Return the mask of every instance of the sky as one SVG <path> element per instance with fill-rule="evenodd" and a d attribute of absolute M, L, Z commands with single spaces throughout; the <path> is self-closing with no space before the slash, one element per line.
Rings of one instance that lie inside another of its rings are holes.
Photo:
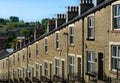
<path fill-rule="evenodd" d="M 80 4 L 80 0 L 0 0 L 0 18 L 4 18 L 8 19 L 11 16 L 15 16 L 19 17 L 20 20 L 23 20 L 27 22 L 40 21 L 42 19 L 47 18 L 51 18 L 55 17 L 56 14 L 62 13 L 66 13 L 67 8 L 65 7 L 70 6 L 78 6 Z"/>

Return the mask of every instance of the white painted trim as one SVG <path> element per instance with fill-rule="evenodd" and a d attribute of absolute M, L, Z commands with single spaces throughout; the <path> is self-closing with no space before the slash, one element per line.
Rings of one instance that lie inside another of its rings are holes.
<path fill-rule="evenodd" d="M 109 71 L 111 71 L 111 45 L 120 45 L 120 42 L 109 42 Z"/>
<path fill-rule="evenodd" d="M 45 37 L 46 40 L 48 37 Z"/>
<path fill-rule="evenodd" d="M 60 31 L 56 31 L 55 33 L 60 33 Z"/>
<path fill-rule="evenodd" d="M 49 61 L 50 64 L 52 64 L 52 61 Z"/>
<path fill-rule="evenodd" d="M 60 58 L 58 57 L 54 57 L 54 59 L 59 59 L 60 61 Z"/>
<path fill-rule="evenodd" d="M 35 43 L 38 44 L 38 41 Z"/>
<path fill-rule="evenodd" d="M 111 6 L 111 30 L 113 30 L 113 7 L 114 5 L 118 5 L 119 4 L 120 6 L 120 1 L 116 1 L 112 3 Z M 120 30 L 119 28 L 118 30 Z M 117 30 L 117 29 L 116 28 L 116 30 Z"/>
<path fill-rule="evenodd" d="M 74 24 L 70 24 L 70 25 L 67 26 L 69 27 L 74 27 Z"/>
<path fill-rule="evenodd" d="M 61 61 L 65 61 L 65 59 L 61 58 Z"/>
<path fill-rule="evenodd" d="M 74 56 L 75 58 L 75 54 L 73 54 L 69 53 L 68 56 Z"/>

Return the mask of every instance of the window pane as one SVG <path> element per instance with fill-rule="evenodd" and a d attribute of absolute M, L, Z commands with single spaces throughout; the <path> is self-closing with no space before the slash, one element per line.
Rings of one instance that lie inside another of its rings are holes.
<path fill-rule="evenodd" d="M 116 56 L 116 46 L 113 46 L 112 51 L 112 56 Z"/>
<path fill-rule="evenodd" d="M 118 5 L 118 15 L 120 15 L 120 5 Z"/>

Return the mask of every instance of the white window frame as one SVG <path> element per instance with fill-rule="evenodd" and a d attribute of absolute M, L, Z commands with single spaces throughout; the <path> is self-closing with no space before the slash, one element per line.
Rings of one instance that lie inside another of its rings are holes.
<path fill-rule="evenodd" d="M 88 51 L 87 54 L 87 73 L 90 74 L 94 75 L 95 73 L 95 53 L 92 51 Z M 89 64 L 90 64 L 90 65 L 89 66 Z M 88 69 L 88 67 L 89 67 L 89 68 Z"/>
<path fill-rule="evenodd" d="M 113 71 L 117 71 L 117 69 L 120 69 L 120 51 L 119 53 L 120 49 L 120 45 L 111 45 L 111 70 Z M 117 53 L 113 52 L 113 48 L 115 47 L 117 49 L 115 50 L 116 52 Z M 115 62 L 116 63 L 112 64 L 114 63 L 112 62 L 114 58 Z M 114 66 L 115 68 L 112 67 Z"/>
<path fill-rule="evenodd" d="M 39 54 L 39 43 L 38 42 L 34 45 L 36 45 L 36 53 L 35 51 L 37 57 Z"/>
<path fill-rule="evenodd" d="M 88 19 L 88 39 L 94 39 L 95 34 L 94 33 L 95 33 L 94 30 L 94 16 L 89 16 Z M 89 31 L 89 30 L 92 32 L 91 34 Z M 93 29 L 93 32 L 92 31 Z M 92 35 L 93 34 L 93 37 Z"/>
<path fill-rule="evenodd" d="M 36 77 L 40 76 L 39 75 L 39 64 L 36 64 Z"/>
<path fill-rule="evenodd" d="M 28 52 L 29 58 L 33 57 L 31 55 L 31 46 L 28 47 Z"/>
<path fill-rule="evenodd" d="M 22 53 L 23 62 L 25 59 L 25 52 L 23 48 Z"/>
<path fill-rule="evenodd" d="M 70 74 L 74 74 L 75 72 L 75 56 L 69 56 L 69 72 Z M 71 62 L 70 60 L 71 58 Z"/>
<path fill-rule="evenodd" d="M 18 64 L 20 61 L 20 53 L 17 53 L 18 57 Z"/>
<path fill-rule="evenodd" d="M 59 32 L 56 32 L 56 45 L 55 45 L 57 50 L 59 50 L 60 42 L 60 36 Z"/>
<path fill-rule="evenodd" d="M 115 25 L 116 23 L 115 23 L 115 19 L 118 19 L 119 18 L 119 20 L 120 20 L 120 14 L 119 13 L 120 10 L 118 11 L 119 7 L 120 7 L 120 4 L 113 5 L 113 24 L 114 24 L 113 28 L 114 30 L 120 30 L 120 23 L 119 23 L 119 27 L 118 28 L 117 27 L 115 27 Z M 115 7 L 117 8 L 117 11 L 115 11 Z M 117 13 L 117 15 L 115 15 L 115 12 Z M 117 23 L 118 21 L 116 21 Z M 120 22 L 120 21 L 119 22 Z"/>
<path fill-rule="evenodd" d="M 48 76 L 48 62 L 44 62 L 44 75 L 47 76 Z"/>
<path fill-rule="evenodd" d="M 74 26 L 69 26 L 69 35 L 70 33 L 69 37 L 70 45 L 74 45 Z"/>
<path fill-rule="evenodd" d="M 45 53 L 48 53 L 48 38 L 46 36 L 44 43 L 45 49 Z"/>
<path fill-rule="evenodd" d="M 55 75 L 59 76 L 60 74 L 60 60 L 59 59 L 55 59 Z"/>

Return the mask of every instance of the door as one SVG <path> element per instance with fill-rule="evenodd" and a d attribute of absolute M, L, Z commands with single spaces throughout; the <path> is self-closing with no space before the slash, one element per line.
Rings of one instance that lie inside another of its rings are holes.
<path fill-rule="evenodd" d="M 62 61 L 62 78 L 64 78 L 64 61 Z"/>
<path fill-rule="evenodd" d="M 50 62 L 50 81 L 52 77 L 52 64 Z"/>
<path fill-rule="evenodd" d="M 81 58 L 79 58 L 77 59 L 78 65 L 77 63 L 78 69 L 78 77 L 80 80 L 81 76 Z"/>
<path fill-rule="evenodd" d="M 99 80 L 103 80 L 103 53 L 98 53 L 98 78 Z"/>

